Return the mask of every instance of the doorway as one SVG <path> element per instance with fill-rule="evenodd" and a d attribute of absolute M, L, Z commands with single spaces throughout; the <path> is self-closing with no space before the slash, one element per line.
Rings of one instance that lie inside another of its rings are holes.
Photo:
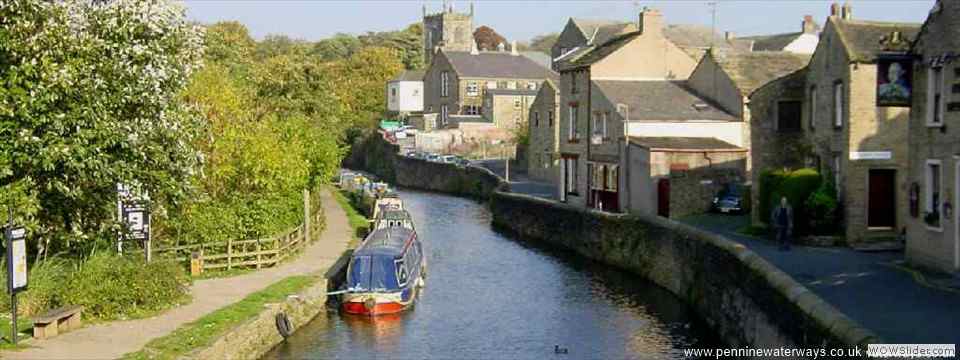
<path fill-rule="evenodd" d="M 658 183 L 658 215 L 666 218 L 670 218 L 670 183 L 669 179 L 660 179 Z"/>
<path fill-rule="evenodd" d="M 896 171 L 891 169 L 869 169 L 868 190 L 868 227 L 876 229 L 895 229 L 896 214 L 895 190 L 896 186 Z"/>
<path fill-rule="evenodd" d="M 954 260 L 954 271 L 960 271 L 960 211 L 953 211 L 955 215 L 954 230 L 955 228 Z M 956 167 L 953 192 L 954 192 L 955 198 L 954 204 L 960 204 L 960 160 L 957 161 Z"/>

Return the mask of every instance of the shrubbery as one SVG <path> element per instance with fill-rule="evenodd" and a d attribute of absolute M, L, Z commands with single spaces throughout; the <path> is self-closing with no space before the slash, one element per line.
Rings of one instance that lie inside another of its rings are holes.
<path fill-rule="evenodd" d="M 146 265 L 141 257 L 119 256 L 102 253 L 93 256 L 83 262 L 72 262 L 58 258 L 41 262 L 31 268 L 28 275 L 29 288 L 18 296 L 18 311 L 25 315 L 35 315 L 56 307 L 68 305 L 81 305 L 85 307 L 83 316 L 104 320 L 143 317 L 185 301 L 190 280 L 180 264 L 164 261 L 154 261 Z M 3 296 L 0 305 L 9 312 L 9 297 Z M 5 273 L 0 278 L 5 282 Z"/>
<path fill-rule="evenodd" d="M 781 170 L 764 172 L 760 178 L 760 216 L 765 222 L 769 221 L 769 216 L 778 205 L 781 197 L 786 197 L 794 212 L 794 230 L 798 233 L 809 233 L 810 221 L 809 214 L 807 210 L 807 201 L 811 194 L 821 186 L 821 175 L 814 169 L 800 169 L 793 171 L 785 171 Z"/>
<path fill-rule="evenodd" d="M 833 234 L 839 230 L 839 204 L 837 197 L 835 186 L 831 181 L 822 181 L 820 186 L 815 192 L 811 193 L 805 202 L 805 207 L 807 216 L 810 222 L 810 232 L 820 235 Z"/>

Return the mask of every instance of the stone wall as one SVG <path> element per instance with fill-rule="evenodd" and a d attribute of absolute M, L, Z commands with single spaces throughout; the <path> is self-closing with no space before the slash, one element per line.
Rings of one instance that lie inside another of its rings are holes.
<path fill-rule="evenodd" d="M 281 312 L 286 313 L 295 331 L 312 320 L 325 308 L 327 285 L 327 281 L 321 278 L 313 285 L 295 296 L 291 296 L 284 302 L 277 304 L 270 304 L 256 317 L 236 327 L 232 330 L 221 336 L 210 346 L 196 350 L 184 358 L 205 359 L 259 359 L 272 348 L 284 340 L 277 330 L 275 316 Z"/>
<path fill-rule="evenodd" d="M 494 226 L 517 235 L 520 239 L 549 243 L 604 263 L 625 269 L 654 282 L 670 291 L 692 306 L 729 346 L 833 348 L 849 347 L 878 341 L 877 337 L 861 327 L 784 273 L 741 245 L 720 237 L 674 222 L 651 216 L 628 216 L 602 213 L 523 195 L 495 192 L 490 203 Z"/>

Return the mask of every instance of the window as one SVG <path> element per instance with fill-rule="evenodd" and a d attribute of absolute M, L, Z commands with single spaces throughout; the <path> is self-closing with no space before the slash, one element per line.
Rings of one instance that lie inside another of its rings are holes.
<path fill-rule="evenodd" d="M 548 152 L 544 152 L 542 155 L 544 160 L 543 164 L 543 168 L 548 169 L 552 166 L 553 161 L 552 154 Z"/>
<path fill-rule="evenodd" d="M 808 125 L 810 130 L 814 130 L 815 128 L 817 100 L 817 88 L 815 87 L 811 87 L 809 97 L 809 103 L 808 101 L 809 108 L 808 112 L 809 118 L 809 123 Z"/>
<path fill-rule="evenodd" d="M 513 90 L 517 89 L 517 82 L 515 81 L 508 81 L 506 84 L 506 88 L 509 89 Z"/>
<path fill-rule="evenodd" d="M 554 118 L 554 113 L 553 111 L 549 111 L 548 114 L 548 127 L 552 127 L 553 126 Z"/>
<path fill-rule="evenodd" d="M 466 115 L 481 115 L 481 107 L 477 105 L 465 105 L 463 108 L 463 113 Z"/>
<path fill-rule="evenodd" d="M 497 83 L 496 81 L 487 81 L 486 84 L 487 89 L 496 89 L 498 88 Z"/>
<path fill-rule="evenodd" d="M 519 98 L 518 98 L 514 100 L 514 108 L 517 109 L 521 109 L 522 107 L 522 100 Z"/>
<path fill-rule="evenodd" d="M 540 113 L 537 111 L 538 112 L 534 112 L 534 127 L 540 128 L 539 127 L 540 117 Z"/>
<path fill-rule="evenodd" d="M 444 97 L 449 96 L 449 74 L 447 71 L 443 71 L 440 75 L 441 89 L 441 96 Z"/>
<path fill-rule="evenodd" d="M 797 101 L 782 101 L 777 103 L 777 114 L 778 118 L 777 125 L 778 131 L 782 133 L 795 132 L 802 130 L 801 125 L 802 121 L 801 106 L 801 102 Z"/>
<path fill-rule="evenodd" d="M 564 170 L 565 174 L 564 178 L 565 182 L 564 186 L 566 190 L 565 193 L 569 195 L 578 195 L 577 184 L 578 184 L 577 177 L 577 165 L 578 159 L 575 157 L 568 157 L 563 159 L 564 163 Z"/>
<path fill-rule="evenodd" d="M 520 118 L 519 116 L 515 116 L 514 121 L 514 125 L 519 125 L 520 123 Z"/>
<path fill-rule="evenodd" d="M 838 81 L 834 85 L 834 109 L 833 114 L 834 124 L 835 128 L 842 128 L 844 120 L 843 118 L 844 114 L 843 109 L 844 91 L 844 87 L 843 83 Z"/>
<path fill-rule="evenodd" d="M 608 131 L 608 124 L 610 120 L 610 112 L 608 111 L 603 113 L 602 114 L 602 134 L 604 138 L 609 138 Z"/>
<path fill-rule="evenodd" d="M 528 82 L 526 85 L 527 90 L 537 90 L 537 86 L 538 86 L 536 82 Z"/>
<path fill-rule="evenodd" d="M 925 183 L 925 188 L 924 201 L 925 207 L 924 220 L 929 227 L 940 229 L 942 214 L 940 213 L 941 201 L 941 164 L 940 160 L 927 160 Z"/>
<path fill-rule="evenodd" d="M 574 94 L 578 93 L 577 84 L 577 80 L 576 71 L 572 71 L 570 72 L 571 78 L 571 94 Z"/>
<path fill-rule="evenodd" d="M 944 105 L 943 103 L 944 81 L 943 67 L 932 67 L 928 69 L 928 92 L 927 111 L 927 126 L 943 126 Z"/>
<path fill-rule="evenodd" d="M 568 140 L 573 141 L 579 139 L 579 130 L 577 127 L 578 106 L 574 105 L 569 105 L 569 112 L 568 123 L 569 127 L 568 132 Z"/>
<path fill-rule="evenodd" d="M 593 135 L 600 136 L 602 136 L 601 113 L 599 112 L 593 112 L 592 115 L 592 131 Z"/>
<path fill-rule="evenodd" d="M 469 96 L 478 96 L 480 92 L 478 83 L 474 81 L 471 81 L 467 83 L 466 90 L 466 95 Z"/>
<path fill-rule="evenodd" d="M 393 87 L 392 89 L 391 87 L 391 97 L 396 97 L 397 95 L 397 88 Z"/>
<path fill-rule="evenodd" d="M 448 110 L 448 106 L 444 104 L 445 105 L 441 105 L 441 124 L 445 126 L 448 122 L 448 114 L 449 116 Z"/>
<path fill-rule="evenodd" d="M 626 121 L 630 118 L 628 118 L 629 108 L 627 105 L 623 104 L 617 104 L 616 109 L 617 107 L 617 112 L 625 122 Z"/>
<path fill-rule="evenodd" d="M 609 165 L 607 168 L 607 174 L 605 190 L 607 191 L 616 192 L 618 191 L 618 165 Z"/>
<path fill-rule="evenodd" d="M 835 189 L 839 197 L 841 193 L 842 186 L 841 185 L 842 176 L 841 171 L 842 171 L 841 164 L 841 158 L 839 154 L 834 154 L 833 159 L 833 173 L 834 179 Z"/>

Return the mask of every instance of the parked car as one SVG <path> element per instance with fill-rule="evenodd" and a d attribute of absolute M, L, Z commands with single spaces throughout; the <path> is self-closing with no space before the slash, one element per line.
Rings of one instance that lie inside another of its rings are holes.
<path fill-rule="evenodd" d="M 745 206 L 743 196 L 743 190 L 741 186 L 732 183 L 730 184 L 726 184 L 717 194 L 713 201 L 711 208 L 712 211 L 722 213 L 743 213 Z"/>
<path fill-rule="evenodd" d="M 465 167 L 470 165 L 470 161 L 464 158 L 460 157 L 458 157 L 456 161 L 456 163 L 458 166 Z"/>
<path fill-rule="evenodd" d="M 454 164 L 458 161 L 457 160 L 458 157 L 454 155 L 446 155 L 441 157 L 441 162 L 450 164 Z"/>
<path fill-rule="evenodd" d="M 427 153 L 424 159 L 431 162 L 441 162 L 441 156 L 437 154 L 431 153 Z"/>

